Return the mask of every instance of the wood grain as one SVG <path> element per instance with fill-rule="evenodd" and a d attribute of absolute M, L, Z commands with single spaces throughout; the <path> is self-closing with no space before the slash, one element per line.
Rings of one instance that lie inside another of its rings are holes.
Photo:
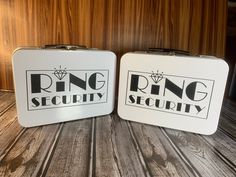
<path fill-rule="evenodd" d="M 14 93 L 6 93 L 0 92 L 0 98 L 3 108 L 0 107 L 1 112 L 0 119 L 0 176 L 96 176 L 179 176 L 226 176 L 228 177 L 236 175 L 236 149 L 235 151 L 236 141 L 235 134 L 236 104 L 230 101 L 225 101 L 223 107 L 218 131 L 213 136 L 205 136 L 147 125 L 133 122 L 129 122 L 119 118 L 116 113 L 91 119 L 80 120 L 66 123 L 50 125 L 32 128 L 24 128 L 19 125 L 16 119 L 16 109 L 14 101 L 10 103 L 7 98 L 14 97 Z"/>
<path fill-rule="evenodd" d="M 233 120 L 236 121 L 236 104 L 230 103 L 232 104 L 226 104 L 228 103 L 224 104 L 222 108 L 222 112 L 228 117 Z"/>
<path fill-rule="evenodd" d="M 227 100 L 224 100 L 221 112 L 221 115 L 219 121 L 219 127 L 221 130 L 222 131 L 236 141 L 236 126 L 235 128 L 236 120 L 236 103 L 230 100 L 226 99 Z"/>
<path fill-rule="evenodd" d="M 223 102 L 223 106 L 226 107 L 232 107 L 232 108 L 236 107 L 236 102 L 234 100 L 230 99 L 224 99 Z"/>
<path fill-rule="evenodd" d="M 57 132 L 61 130 L 59 128 L 59 124 L 55 125 L 52 125 L 34 128 L 27 129 L 13 147 L 10 151 L 2 160 L 0 164 L 0 176 L 13 176 L 15 177 L 20 176 L 20 177 L 24 176 L 28 177 L 29 176 L 33 176 L 39 175 L 43 173 L 42 169 L 42 165 L 45 160 L 47 156 L 51 146 L 55 140 Z"/>
<path fill-rule="evenodd" d="M 227 134 L 236 141 L 236 128 L 235 124 L 236 122 L 235 117 L 233 121 L 229 116 L 226 115 L 228 114 L 222 113 L 221 112 L 221 116 L 219 120 L 219 127 Z"/>
<path fill-rule="evenodd" d="M 51 161 L 45 176 L 53 176 L 57 177 L 62 176 L 88 176 L 89 172 L 90 152 L 90 145 L 92 129 L 92 124 L 91 126 L 92 120 L 90 119 L 87 119 L 79 121 L 65 123 L 57 143 L 56 148 L 50 161 Z"/>
<path fill-rule="evenodd" d="M 1 95 L 0 96 L 0 115 L 2 115 L 7 109 L 8 108 L 12 106 L 14 103 L 15 105 L 15 97 L 14 93 L 9 93 L 5 92 Z"/>
<path fill-rule="evenodd" d="M 140 124 L 141 123 L 131 123 L 132 128 L 138 144 L 141 150 L 148 167 L 150 170 L 152 176 L 181 176 L 179 177 L 188 176 L 198 176 L 194 169 L 191 165 L 183 161 L 183 156 L 181 157 L 174 149 L 163 134 L 160 128 L 152 126 Z"/>
<path fill-rule="evenodd" d="M 0 162 L 9 150 L 13 144 L 16 138 L 20 133 L 23 129 L 23 127 L 21 127 L 17 121 L 16 114 L 16 108 L 17 107 L 13 106 L 5 112 L 1 117 L 0 115 Z"/>
<path fill-rule="evenodd" d="M 202 138 L 206 140 L 212 147 L 213 151 L 218 151 L 215 153 L 219 152 L 227 162 L 232 163 L 232 168 L 235 168 L 235 172 L 236 170 L 236 141 L 235 141 L 229 137 L 220 130 L 218 130 L 215 134 L 209 137 L 210 136 L 202 136 Z"/>
<path fill-rule="evenodd" d="M 149 176 L 149 173 L 145 167 L 140 161 L 138 152 L 137 151 L 131 135 L 128 129 L 127 123 L 116 116 L 118 115 L 114 115 L 110 116 L 104 116 L 96 119 L 95 134 L 95 140 L 96 138 L 95 144 L 94 165 L 95 171 L 94 176 L 112 176 L 116 177 L 129 176 L 131 177 L 136 176 Z"/>
<path fill-rule="evenodd" d="M 215 155 L 215 154 L 209 146 L 209 145 L 197 137 L 197 135 L 169 129 L 166 129 L 165 131 L 175 145 L 186 157 L 193 166 L 202 176 L 227 177 L 233 177 L 236 175 L 236 171 L 226 164 L 219 156 Z"/>
<path fill-rule="evenodd" d="M 8 89 L 13 90 L 13 85 L 11 61 L 11 55 L 15 48 L 22 46 L 41 46 L 47 44 L 56 44 L 60 43 L 81 44 L 102 49 L 108 49 L 114 51 L 119 57 L 127 51 L 140 50 L 145 50 L 149 47 L 160 47 L 181 49 L 189 51 L 193 54 L 208 54 L 223 57 L 225 52 L 226 19 L 227 11 L 227 0 L 221 0 L 142 0 L 136 1 L 114 0 L 46 0 L 35 1 L 31 0 L 10 0 L 6 1 L 2 0 L 0 3 L 0 89 Z"/>

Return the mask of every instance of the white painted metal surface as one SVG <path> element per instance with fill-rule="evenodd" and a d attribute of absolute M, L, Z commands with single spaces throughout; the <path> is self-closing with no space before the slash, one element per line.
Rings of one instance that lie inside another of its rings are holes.
<path fill-rule="evenodd" d="M 121 60 L 119 89 L 118 112 L 121 118 L 133 121 L 160 126 L 208 135 L 214 133 L 217 128 L 228 72 L 228 64 L 223 60 L 212 57 L 202 56 L 201 57 L 160 55 L 144 53 L 126 53 Z"/>
<path fill-rule="evenodd" d="M 116 63 L 116 57 L 114 53 L 108 51 L 81 49 L 75 50 L 49 49 L 23 48 L 15 51 L 13 55 L 13 64 L 16 98 L 18 117 L 19 121 L 22 126 L 27 127 L 54 123 L 79 119 L 108 114 L 112 112 L 114 107 L 115 85 Z"/>

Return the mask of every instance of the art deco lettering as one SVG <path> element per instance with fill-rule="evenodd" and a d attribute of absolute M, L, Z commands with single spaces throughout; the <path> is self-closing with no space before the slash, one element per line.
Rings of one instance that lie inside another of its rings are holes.
<path fill-rule="evenodd" d="M 48 109 L 51 108 L 70 106 L 75 106 L 102 103 L 107 103 L 108 75 L 109 74 L 108 70 L 72 70 L 60 67 L 58 68 L 54 68 L 54 70 L 26 70 L 27 86 L 27 92 L 28 110 Z"/>
<path fill-rule="evenodd" d="M 214 84 L 214 80 L 212 80 L 182 76 L 173 75 L 156 71 L 146 72 L 128 71 L 128 81 L 126 95 L 126 105 L 133 106 L 145 109 L 149 109 L 171 113 L 189 116 L 203 119 L 207 119 L 211 98 L 213 88 Z"/>

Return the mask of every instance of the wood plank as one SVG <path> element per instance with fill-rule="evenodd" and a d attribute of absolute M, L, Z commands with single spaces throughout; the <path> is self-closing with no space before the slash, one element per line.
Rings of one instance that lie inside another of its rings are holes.
<path fill-rule="evenodd" d="M 135 136 L 138 144 L 141 150 L 148 167 L 150 171 L 152 176 L 181 176 L 179 177 L 186 176 L 198 176 L 197 172 L 192 168 L 190 164 L 186 163 L 186 159 L 181 159 L 184 157 L 178 156 L 180 155 L 176 152 L 167 139 L 163 134 L 159 127 L 156 127 L 142 124 L 138 123 L 131 123 L 131 126 Z"/>
<path fill-rule="evenodd" d="M 223 103 L 221 114 L 219 121 L 219 128 L 230 137 L 234 139 L 236 142 L 236 126 L 235 128 L 236 122 L 236 103 L 228 99 L 225 99 Z"/>
<path fill-rule="evenodd" d="M 14 93 L 6 92 L 4 92 L 0 97 L 0 116 L 10 105 L 14 104 L 15 100 L 15 96 Z"/>
<path fill-rule="evenodd" d="M 236 123 L 236 109 L 235 111 L 236 107 L 232 108 L 234 109 L 227 107 L 223 107 L 221 111 L 221 115 L 223 113 L 225 116 L 226 117 L 230 119 Z"/>
<path fill-rule="evenodd" d="M 227 115 L 233 120 L 236 122 L 236 104 L 234 102 L 230 101 L 224 101 L 222 108 L 222 112 Z"/>
<path fill-rule="evenodd" d="M 95 134 L 95 147 L 96 147 L 94 155 L 94 164 L 93 168 L 95 168 L 94 176 L 114 176 L 112 177 L 121 176 L 149 176 L 149 173 L 145 167 L 141 162 L 132 137 L 129 131 L 126 121 L 121 119 L 116 115 L 108 116 L 103 116 L 96 119 Z"/>
<path fill-rule="evenodd" d="M 6 154 L 9 150 L 11 146 L 14 142 L 16 138 L 23 129 L 19 124 L 16 117 L 16 108 L 14 104 L 7 112 L 6 112 L 1 116 L 0 117 L 0 155 L 0 162 L 2 159 Z"/>
<path fill-rule="evenodd" d="M 221 128 L 225 133 L 236 141 L 236 128 L 235 124 L 236 125 L 235 121 L 234 121 L 229 118 L 228 117 L 228 116 L 223 113 L 222 113 L 219 120 L 219 128 Z"/>
<path fill-rule="evenodd" d="M 97 47 L 101 49 L 108 49 L 114 51 L 120 56 L 128 51 L 145 50 L 149 47 L 158 47 L 173 48 L 187 50 L 194 54 L 208 54 L 220 57 L 224 57 L 225 51 L 225 44 L 227 16 L 227 0 L 199 0 L 195 1 L 183 0 L 179 1 L 147 0 L 132 1 L 122 0 L 117 1 L 111 0 L 70 0 L 66 1 L 50 0 L 42 0 L 38 1 L 28 0 L 23 1 L 19 0 L 2 0 L 0 3 L 0 89 L 13 90 L 13 82 L 11 60 L 12 53 L 18 46 L 39 46 L 47 44 L 58 44 L 62 43 L 87 45 L 89 47 Z"/>
<path fill-rule="evenodd" d="M 236 107 L 236 102 L 233 100 L 228 99 L 224 99 L 223 104 L 223 106 L 232 107 Z"/>
<path fill-rule="evenodd" d="M 226 164 L 218 155 L 214 153 L 207 143 L 203 141 L 195 134 L 178 131 L 169 129 L 166 129 L 165 131 L 170 139 L 174 144 L 183 154 L 189 161 L 192 165 L 202 176 L 227 177 L 235 177 L 236 175 L 236 171 Z"/>
<path fill-rule="evenodd" d="M 57 177 L 64 176 L 88 176 L 89 169 L 90 153 L 90 146 L 92 127 L 92 119 L 86 119 L 82 120 L 65 123 L 57 144 L 56 148 L 51 158 L 51 162 L 49 166 L 45 176 L 53 176 Z"/>
<path fill-rule="evenodd" d="M 56 141 L 58 136 L 57 136 L 61 129 L 60 123 L 55 125 L 51 125 L 34 128 L 30 128 L 25 131 L 6 156 L 2 160 L 0 164 L 0 176 L 12 176 L 16 177 L 21 176 L 38 176 L 42 173 L 42 165 L 45 160 L 54 141 Z"/>
<path fill-rule="evenodd" d="M 198 136 L 200 137 L 206 141 L 212 146 L 212 150 L 214 151 L 218 151 L 215 153 L 219 153 L 218 152 L 224 157 L 221 158 L 223 158 L 230 163 L 232 163 L 232 168 L 235 168 L 236 171 L 236 141 L 235 141 L 229 137 L 220 130 L 217 130 L 216 133 L 210 136 Z"/>

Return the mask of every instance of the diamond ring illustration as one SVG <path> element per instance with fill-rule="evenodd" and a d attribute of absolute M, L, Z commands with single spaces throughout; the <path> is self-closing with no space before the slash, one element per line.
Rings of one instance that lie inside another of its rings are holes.
<path fill-rule="evenodd" d="M 161 73 L 158 72 L 158 69 L 156 73 L 155 74 L 152 70 L 152 74 L 150 76 L 154 82 L 155 83 L 157 84 L 159 82 L 163 79 L 163 72 Z"/>
<path fill-rule="evenodd" d="M 54 68 L 54 70 L 55 70 L 53 74 L 60 80 L 61 80 L 67 75 L 66 68 L 64 69 L 61 68 L 61 64 L 59 68 L 59 69 Z"/>

